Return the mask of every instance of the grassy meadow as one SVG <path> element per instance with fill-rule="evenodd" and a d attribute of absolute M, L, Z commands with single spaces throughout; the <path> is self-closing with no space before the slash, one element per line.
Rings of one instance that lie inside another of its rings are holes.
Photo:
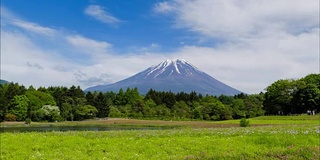
<path fill-rule="evenodd" d="M 111 131 L 83 131 L 49 132 L 1 133 L 1 148 L 0 152 L 2 160 L 17 159 L 103 159 L 314 159 L 318 160 L 320 153 L 320 122 L 319 115 L 315 116 L 266 116 L 250 119 L 251 127 L 243 128 L 239 127 L 239 120 L 220 121 L 216 122 L 194 121 L 161 121 L 114 119 L 98 121 L 68 122 L 64 122 L 56 125 L 140 125 L 182 126 L 178 128 L 163 130 L 133 130 Z M 1 126 L 17 125 L 17 123 L 2 123 Z"/>

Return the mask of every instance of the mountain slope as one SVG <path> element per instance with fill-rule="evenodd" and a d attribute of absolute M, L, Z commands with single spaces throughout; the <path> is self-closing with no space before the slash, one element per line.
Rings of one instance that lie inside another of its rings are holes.
<path fill-rule="evenodd" d="M 10 83 L 8 81 L 1 79 L 0 80 L 0 84 L 5 84 Z"/>
<path fill-rule="evenodd" d="M 202 94 L 219 95 L 223 94 L 228 95 L 232 95 L 241 93 L 241 92 L 217 80 L 205 73 L 199 70 L 194 66 L 184 60 L 176 59 L 178 60 L 168 60 L 164 61 L 157 65 L 151 67 L 133 76 L 115 83 L 107 85 L 101 85 L 93 87 L 86 89 L 86 91 L 111 91 L 118 92 L 120 88 L 125 89 L 129 87 L 131 88 L 138 87 L 140 94 L 146 94 L 151 88 L 158 91 L 187 92 L 195 91 Z"/>

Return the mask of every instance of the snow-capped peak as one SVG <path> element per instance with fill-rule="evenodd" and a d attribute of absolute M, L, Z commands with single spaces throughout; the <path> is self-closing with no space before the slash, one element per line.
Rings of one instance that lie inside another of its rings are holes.
<path fill-rule="evenodd" d="M 177 61 L 174 61 L 173 63 L 176 71 L 180 74 L 181 74 L 177 65 Z"/>
<path fill-rule="evenodd" d="M 172 62 L 172 60 L 168 59 L 165 61 L 164 61 L 157 65 L 155 65 L 151 67 L 150 66 L 150 71 L 147 75 L 147 76 L 151 74 L 155 71 L 161 69 L 162 69 L 162 72 L 160 74 L 164 71 L 165 71 L 165 70 Z"/>
<path fill-rule="evenodd" d="M 183 74 L 189 76 L 193 76 L 194 74 L 193 72 L 195 71 L 199 73 L 203 73 L 194 66 L 183 59 L 168 59 L 164 61 L 163 61 L 157 65 L 155 65 L 149 68 L 145 71 L 146 78 L 152 76 L 150 77 L 156 78 L 161 75 L 164 76 L 170 76 L 176 74 Z"/>
<path fill-rule="evenodd" d="M 173 63 L 181 62 L 182 63 L 187 63 L 187 61 L 183 59 L 174 59 L 170 60 L 172 59 L 168 59 L 165 61 L 171 61 Z"/>

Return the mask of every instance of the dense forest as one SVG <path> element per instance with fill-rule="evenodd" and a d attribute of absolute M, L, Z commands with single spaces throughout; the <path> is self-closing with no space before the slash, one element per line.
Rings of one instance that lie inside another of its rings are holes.
<path fill-rule="evenodd" d="M 231 96 L 222 95 L 218 96 L 202 95 L 195 92 L 187 93 L 182 92 L 178 93 L 156 91 L 151 89 L 147 94 L 143 96 L 139 94 L 138 88 L 129 88 L 125 90 L 120 89 L 118 93 L 110 92 L 89 92 L 85 93 L 79 86 L 63 87 L 40 87 L 36 89 L 32 86 L 27 88 L 17 83 L 0 84 L 0 121 L 24 121 L 27 119 L 34 121 L 47 121 L 51 122 L 58 121 L 71 121 L 95 118 L 118 117 L 127 118 L 150 119 L 177 120 L 219 120 L 238 119 L 244 117 L 249 118 L 264 115 L 276 115 L 280 114 L 284 115 L 308 113 L 316 113 L 320 111 L 320 74 L 311 74 L 303 78 L 296 80 L 291 79 L 279 80 L 267 87 L 265 93 L 247 95 L 242 93 L 237 95 Z"/>

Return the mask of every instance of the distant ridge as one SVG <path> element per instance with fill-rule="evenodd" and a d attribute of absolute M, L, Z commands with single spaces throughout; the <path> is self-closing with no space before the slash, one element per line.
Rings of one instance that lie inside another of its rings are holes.
<path fill-rule="evenodd" d="M 4 84 L 11 83 L 5 80 L 1 79 L 0 80 L 0 84 L 2 84 L 2 85 Z"/>
<path fill-rule="evenodd" d="M 88 88 L 84 91 L 100 91 L 104 92 L 111 91 L 118 92 L 120 88 L 124 89 L 138 87 L 140 94 L 146 94 L 151 88 L 157 91 L 171 91 L 176 93 L 179 92 L 184 92 L 189 93 L 193 91 L 206 95 L 206 94 L 213 95 L 234 95 L 242 92 L 229 86 L 219 81 L 207 74 L 201 71 L 196 67 L 188 62 L 182 59 L 178 59 L 172 60 L 169 59 L 162 62 L 157 65 L 152 66 L 145 70 L 136 74 L 136 75 L 109 85 L 100 85 Z"/>

